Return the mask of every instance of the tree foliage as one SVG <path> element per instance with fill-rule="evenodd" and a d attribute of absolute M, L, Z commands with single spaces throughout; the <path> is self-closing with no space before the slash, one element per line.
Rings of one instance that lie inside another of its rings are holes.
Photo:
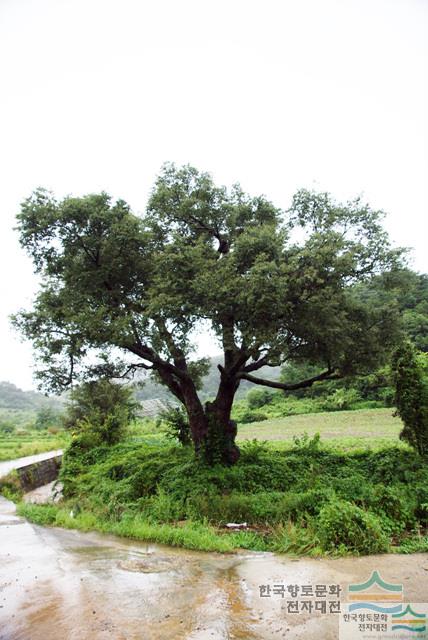
<path fill-rule="evenodd" d="M 89 380 L 101 376 L 126 376 L 139 369 L 149 370 L 185 406 L 196 451 L 206 450 L 204 443 L 221 441 L 225 461 L 234 462 L 239 454 L 234 442 L 236 428 L 229 419 L 233 398 L 242 380 L 287 391 L 355 372 L 370 371 L 387 356 L 397 337 L 397 309 L 386 294 L 374 305 L 356 286 L 397 265 L 401 252 L 392 250 L 381 224 L 382 213 L 357 200 L 341 206 L 327 194 L 300 190 L 294 197 L 290 211 L 283 212 L 263 197 L 248 197 L 237 184 L 229 190 L 215 185 L 210 175 L 189 166 L 178 168 L 168 163 L 155 183 L 145 214 L 137 217 L 123 200 L 114 202 L 104 193 L 58 201 L 46 191 L 37 190 L 23 204 L 18 218 L 21 244 L 28 251 L 43 282 L 32 309 L 16 315 L 15 323 L 33 343 L 39 356 L 38 376 L 45 388 L 60 390 L 76 379 Z M 195 330 L 207 326 L 224 350 L 218 392 L 213 402 L 203 405 L 198 395 L 202 376 L 207 373 L 208 360 L 194 358 Z M 271 381 L 256 375 L 263 366 L 277 366 L 287 361 L 307 362 L 317 368 L 313 377 L 295 382 Z"/>
<path fill-rule="evenodd" d="M 162 412 L 161 412 L 158 418 L 166 427 L 166 433 L 167 437 L 178 441 L 181 445 L 186 446 L 190 445 L 192 441 L 187 416 L 183 408 L 179 406 L 170 406 Z"/>
<path fill-rule="evenodd" d="M 415 346 L 417 350 L 424 352 L 428 352 L 428 275 L 416 273 L 406 269 L 403 285 L 399 299 L 399 303 L 400 307 L 403 311 L 403 321 L 405 330 L 409 338 Z"/>
<path fill-rule="evenodd" d="M 393 362 L 393 367 L 396 390 L 396 400 L 397 412 L 405 425 L 399 437 L 411 445 L 422 455 L 428 453 L 428 357 L 424 354 L 418 354 L 410 343 L 406 343 L 399 348 L 394 355 Z"/>
<path fill-rule="evenodd" d="M 417 350 L 427 352 L 428 348 L 428 275 L 415 272 L 408 268 L 400 268 L 378 275 L 372 279 L 370 289 L 363 283 L 358 286 L 362 292 L 365 288 L 365 295 L 368 297 L 372 296 L 375 301 L 381 299 L 385 291 L 394 293 L 400 313 L 403 330 L 408 339 L 413 343 Z"/>
<path fill-rule="evenodd" d="M 133 390 L 128 386 L 118 384 L 106 379 L 87 382 L 73 389 L 70 395 L 70 400 L 64 420 L 65 427 L 83 435 L 91 446 L 102 443 L 113 444 L 119 441 L 124 435 L 126 428 L 135 416 L 136 404 L 133 398 Z"/>
<path fill-rule="evenodd" d="M 37 412 L 34 427 L 39 430 L 46 429 L 50 427 L 54 427 L 59 425 L 61 420 L 61 414 L 49 406 L 42 406 Z"/>
<path fill-rule="evenodd" d="M 375 305 L 386 299 L 395 299 L 400 317 L 400 322 L 404 336 L 420 351 L 428 352 L 428 275 L 417 273 L 407 268 L 399 268 L 375 276 L 368 282 L 363 282 L 358 284 L 359 295 L 368 303 Z M 337 389 L 347 388 L 355 389 L 363 399 L 381 401 L 390 407 L 394 402 L 394 391 L 390 368 L 390 363 L 364 375 L 352 375 L 339 380 L 327 381 L 308 388 L 298 388 L 292 392 L 296 397 L 326 395 Z M 283 366 L 281 372 L 281 379 L 290 382 L 297 382 L 304 377 L 308 378 L 316 373 L 317 367 L 306 362 L 296 362 L 290 361 Z"/>

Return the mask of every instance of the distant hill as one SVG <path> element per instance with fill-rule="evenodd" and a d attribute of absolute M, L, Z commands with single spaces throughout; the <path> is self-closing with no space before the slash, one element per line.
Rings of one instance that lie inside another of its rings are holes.
<path fill-rule="evenodd" d="M 144 380 L 144 386 L 136 391 L 136 397 L 138 401 L 143 401 L 157 398 L 165 401 L 172 400 L 177 401 L 170 393 L 167 388 L 157 383 L 148 376 Z M 200 396 L 204 401 L 214 397 L 217 391 L 220 374 L 217 365 L 223 362 L 223 356 L 219 355 L 211 358 L 211 364 L 209 372 L 203 379 L 203 387 L 200 392 Z M 269 379 L 279 379 L 280 367 L 265 367 L 259 370 L 256 375 Z M 245 396 L 249 389 L 255 386 L 246 381 L 242 381 L 236 396 L 237 398 Z"/>
<path fill-rule="evenodd" d="M 36 411 L 44 406 L 50 406 L 57 409 L 62 408 L 63 404 L 60 398 L 52 397 L 47 397 L 40 393 L 33 391 L 24 391 L 12 383 L 4 381 L 0 382 L 0 409 L 25 410 L 32 410 Z"/>
<path fill-rule="evenodd" d="M 46 396 L 35 391 L 24 391 L 12 383 L 4 381 L 0 383 L 0 409 L 25 410 L 36 411 L 44 406 L 50 406 L 55 409 L 59 410 L 63 409 L 66 397 Z M 170 393 L 167 388 L 157 383 L 148 376 L 143 379 L 143 387 L 136 390 L 136 399 L 140 402 L 157 399 L 165 402 L 170 401 L 176 402 L 175 398 Z M 217 366 L 223 360 L 222 356 L 211 357 L 211 364 L 209 372 L 203 379 L 203 387 L 199 394 L 204 401 L 214 397 L 217 391 L 220 375 Z M 274 368 L 264 367 L 257 375 L 271 379 L 278 379 L 280 371 L 279 367 Z M 248 382 L 242 381 L 236 397 L 243 397 L 253 385 Z"/>

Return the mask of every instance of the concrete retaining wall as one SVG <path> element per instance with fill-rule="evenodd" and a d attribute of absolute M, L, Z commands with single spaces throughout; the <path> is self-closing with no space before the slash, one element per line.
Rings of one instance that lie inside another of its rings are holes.
<path fill-rule="evenodd" d="M 56 479 L 57 479 L 62 458 L 62 454 L 54 457 L 36 462 L 16 469 L 20 484 L 23 490 L 27 492 L 49 483 Z"/>

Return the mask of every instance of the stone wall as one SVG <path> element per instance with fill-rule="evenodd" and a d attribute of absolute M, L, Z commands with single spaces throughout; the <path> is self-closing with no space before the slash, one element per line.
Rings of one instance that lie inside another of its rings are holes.
<path fill-rule="evenodd" d="M 16 471 L 18 475 L 20 484 L 23 490 L 27 492 L 49 483 L 56 479 L 57 479 L 62 458 L 63 456 L 59 455 L 54 457 L 36 462 L 23 467 L 18 468 Z"/>

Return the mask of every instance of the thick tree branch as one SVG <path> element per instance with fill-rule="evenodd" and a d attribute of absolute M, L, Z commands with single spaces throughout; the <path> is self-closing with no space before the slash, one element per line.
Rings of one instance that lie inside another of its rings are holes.
<path fill-rule="evenodd" d="M 243 371 L 247 373 L 258 370 L 264 366 L 270 366 L 268 360 L 268 356 L 266 355 L 260 359 L 255 362 L 251 363 L 243 368 Z"/>
<path fill-rule="evenodd" d="M 266 386 L 286 391 L 291 391 L 312 386 L 316 382 L 326 380 L 338 379 L 342 376 L 333 369 L 329 369 L 311 378 L 295 383 L 288 384 L 260 378 L 250 375 L 244 371 L 238 373 L 240 379 L 248 381 L 258 385 Z"/>
<path fill-rule="evenodd" d="M 219 243 L 218 249 L 217 250 L 220 255 L 222 254 L 224 255 L 228 253 L 230 248 L 229 241 L 219 232 L 218 228 L 214 228 L 207 225 L 202 221 L 193 215 L 189 215 L 189 218 L 194 222 L 200 226 L 200 228 L 208 232 L 212 237 L 216 238 Z"/>
<path fill-rule="evenodd" d="M 165 322 L 161 317 L 155 320 L 157 328 L 161 337 L 165 342 L 172 357 L 173 357 L 175 366 L 183 371 L 187 371 L 187 365 L 184 353 L 175 343 L 172 334 L 168 330 Z"/>
<path fill-rule="evenodd" d="M 143 363 L 131 363 L 130 365 L 126 367 L 126 368 L 122 374 L 115 376 L 122 379 L 126 379 L 129 375 L 130 374 L 134 374 L 136 370 L 141 369 L 149 370 L 153 370 L 153 366 L 150 366 Z"/>
<path fill-rule="evenodd" d="M 179 368 L 163 359 L 152 349 L 146 345 L 142 344 L 132 344 L 125 347 L 127 350 L 143 359 L 153 363 L 153 368 L 160 372 L 161 369 L 172 375 L 173 375 L 182 380 L 188 381 L 189 377 L 187 373 Z"/>
<path fill-rule="evenodd" d="M 155 368 L 159 376 L 163 382 L 181 403 L 185 406 L 185 398 L 181 387 L 178 381 L 174 377 L 171 373 L 164 368 L 159 366 Z"/>

